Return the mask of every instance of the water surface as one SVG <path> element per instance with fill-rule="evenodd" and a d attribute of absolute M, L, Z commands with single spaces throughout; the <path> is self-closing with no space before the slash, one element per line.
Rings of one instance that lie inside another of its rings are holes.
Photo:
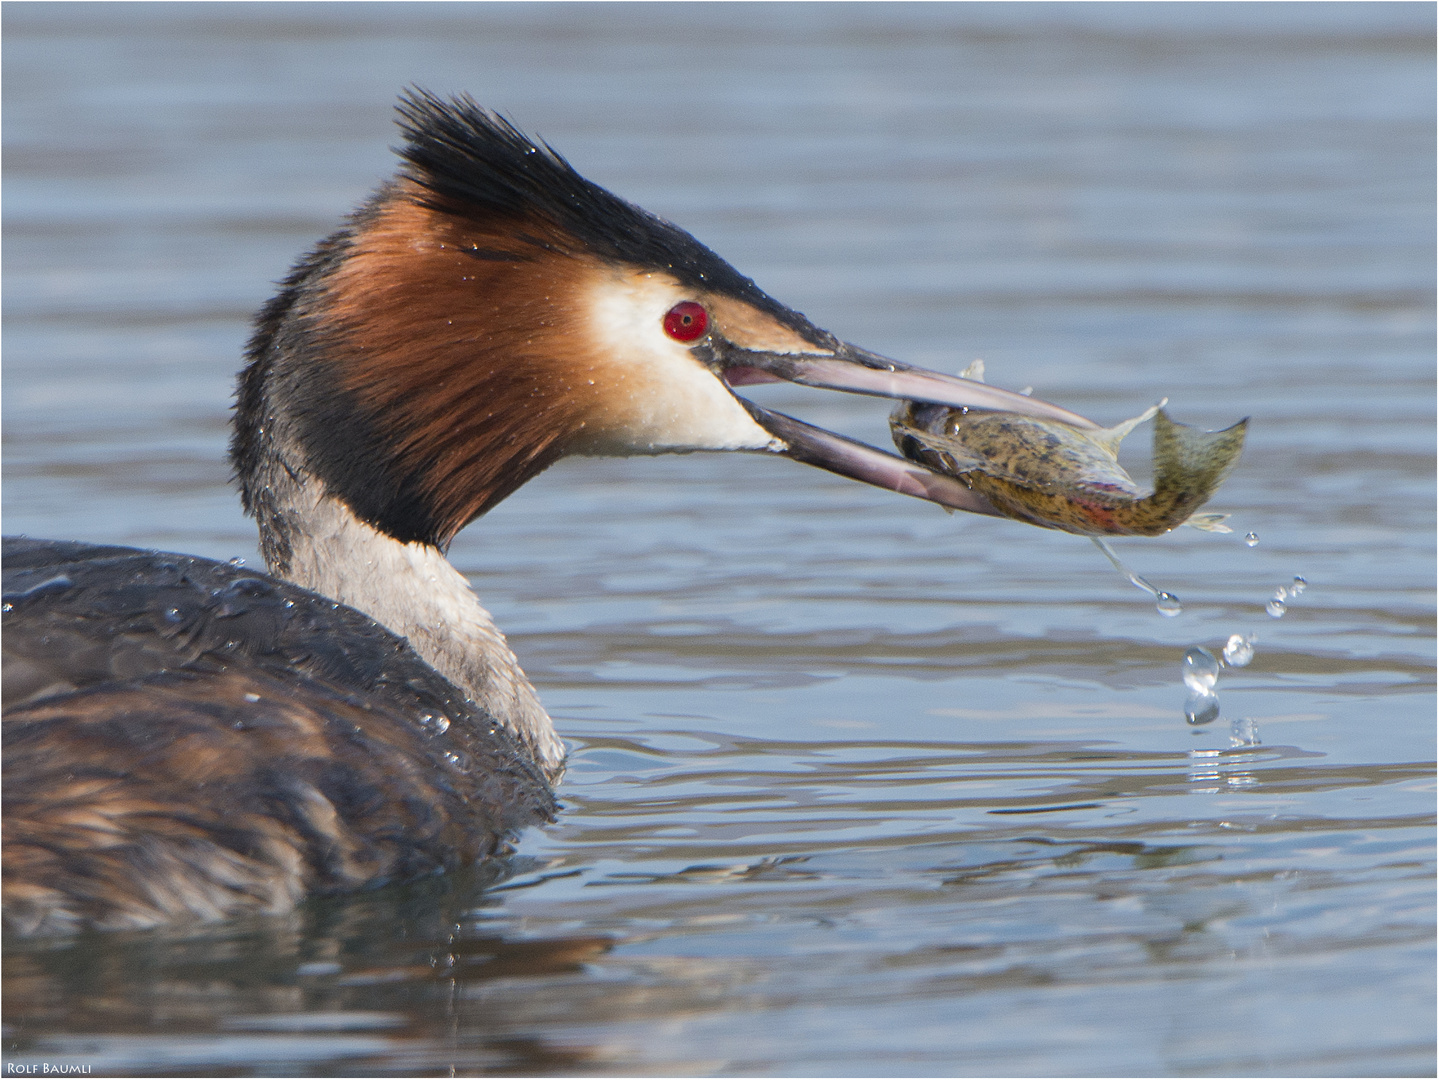
<path fill-rule="evenodd" d="M 1434 25 L 1429 5 L 1051 6 L 105 6 L 8 4 L 4 8 L 4 529 L 259 560 L 223 462 L 230 388 L 251 315 L 289 265 L 388 171 L 392 98 L 406 82 L 473 94 L 554 143 L 586 174 L 690 229 L 775 295 L 852 342 L 945 371 L 985 358 L 990 376 L 1113 424 L 1167 395 L 1176 420 L 1217 428 L 1253 416 L 1246 457 L 1211 508 L 1233 512 L 1237 532 L 1117 543 L 1135 570 L 1184 599 L 1184 614 L 1165 620 L 1082 539 L 940 510 L 779 460 L 727 456 L 561 463 L 460 536 L 451 554 L 499 619 L 573 750 L 558 822 L 527 834 L 508 864 L 216 927 L 6 946 L 4 1061 L 92 1066 L 93 1074 L 197 1074 L 1432 1075 L 1434 1071 Z M 1254 663 L 1220 674 L 1221 718 L 1200 728 L 1184 723 L 1181 656 L 1255 632 Z M 884 444 L 886 406 L 873 400 L 759 386 L 762 402 Z M 1298 573 L 1310 586 L 1277 621 L 1263 604 Z M 1142 473 L 1144 436 L 1125 447 Z"/>

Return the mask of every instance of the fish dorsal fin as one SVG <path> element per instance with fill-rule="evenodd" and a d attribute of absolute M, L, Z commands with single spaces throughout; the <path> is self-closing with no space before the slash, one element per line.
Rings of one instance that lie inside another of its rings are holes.
<path fill-rule="evenodd" d="M 1116 456 L 1121 441 L 1139 425 L 1152 419 L 1167 403 L 1169 399 L 1165 398 L 1136 417 L 1106 429 L 1085 433 L 1094 441 Z"/>

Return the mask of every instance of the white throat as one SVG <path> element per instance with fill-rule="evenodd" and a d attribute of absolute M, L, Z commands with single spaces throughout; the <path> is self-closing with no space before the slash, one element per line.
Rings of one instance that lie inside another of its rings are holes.
<path fill-rule="evenodd" d="M 552 722 L 501 633 L 465 579 L 435 547 L 417 542 L 403 543 L 358 520 L 346 505 L 324 493 L 321 482 L 307 477 L 288 508 L 290 552 L 289 567 L 279 576 L 361 611 L 408 641 L 420 656 L 522 741 L 552 782 L 562 774 L 565 750 Z"/>

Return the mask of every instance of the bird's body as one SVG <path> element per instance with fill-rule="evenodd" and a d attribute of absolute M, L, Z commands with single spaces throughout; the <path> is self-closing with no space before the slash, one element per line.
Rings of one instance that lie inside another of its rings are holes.
<path fill-rule="evenodd" d="M 401 639 L 358 611 L 268 575 L 205 559 L 75 543 L 7 539 L 4 548 L 5 637 L 4 804 L 6 921 L 21 932 L 61 932 L 85 926 L 135 928 L 186 918 L 216 918 L 249 910 L 282 912 L 307 892 L 348 888 L 452 868 L 496 853 L 516 830 L 551 817 L 555 801 L 532 755 Z"/>
<path fill-rule="evenodd" d="M 453 867 L 494 855 L 517 830 L 552 816 L 564 745 L 502 635 L 444 552 L 459 530 L 562 456 L 729 450 L 775 453 L 962 510 L 993 512 L 958 480 L 750 404 L 733 387 L 780 379 L 862 393 L 1089 422 L 1042 402 L 900 364 L 845 344 L 772 298 L 689 235 L 583 179 L 559 156 L 463 98 L 447 102 L 416 91 L 402 101 L 403 169 L 338 231 L 303 257 L 259 316 L 238 387 L 231 455 L 245 508 L 256 518 L 269 575 L 191 557 L 47 541 L 7 540 L 4 555 L 4 857 L 6 925 L 33 934 L 284 910 L 308 892 L 352 888 Z"/>

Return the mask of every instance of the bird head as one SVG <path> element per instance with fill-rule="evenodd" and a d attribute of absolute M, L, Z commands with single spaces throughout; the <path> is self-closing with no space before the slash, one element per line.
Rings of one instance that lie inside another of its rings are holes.
<path fill-rule="evenodd" d="M 268 466 L 315 475 L 362 520 L 398 540 L 446 547 L 457 531 L 565 455 L 627 455 L 719 450 L 775 453 L 954 508 L 990 514 L 992 507 L 956 479 L 756 405 L 734 392 L 747 384 L 776 381 L 938 404 L 1004 409 L 1090 426 L 1089 422 L 1055 406 L 972 381 L 918 369 L 847 344 L 772 297 L 685 231 L 581 177 L 560 154 L 464 97 L 445 100 L 415 89 L 400 99 L 401 170 L 333 234 L 300 261 L 259 316 L 240 385 L 232 450 L 247 507 L 253 509 Z"/>

